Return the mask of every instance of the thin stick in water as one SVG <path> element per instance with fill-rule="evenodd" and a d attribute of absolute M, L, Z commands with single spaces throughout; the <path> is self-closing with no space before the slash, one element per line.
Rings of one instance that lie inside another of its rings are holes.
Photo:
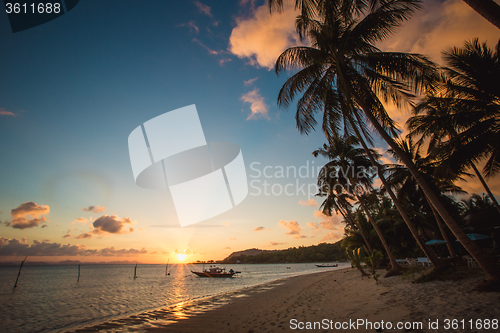
<path fill-rule="evenodd" d="M 15 289 L 17 286 L 17 285 L 21 272 L 21 270 L 23 266 L 25 261 L 26 261 L 27 257 L 27 255 L 24 260 L 21 262 L 17 278 L 16 277 L 16 281 L 14 287 Z"/>
<path fill-rule="evenodd" d="M 168 273 L 168 271 L 169 259 L 168 259 L 166 267 L 166 276 L 170 275 L 170 273 Z"/>
<path fill-rule="evenodd" d="M 137 263 L 134 270 L 134 279 L 138 278 L 137 277 L 137 273 L 136 275 L 137 271 L 137 267 L 138 263 Z"/>
<path fill-rule="evenodd" d="M 78 277 L 77 282 L 79 282 L 80 276 L 80 264 L 78 267 Z"/>

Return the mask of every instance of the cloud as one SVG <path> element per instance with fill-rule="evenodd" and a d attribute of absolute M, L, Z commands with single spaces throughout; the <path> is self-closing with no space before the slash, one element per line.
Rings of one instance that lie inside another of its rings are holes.
<path fill-rule="evenodd" d="M 250 79 L 246 81 L 244 81 L 244 85 L 247 86 L 252 85 L 258 78 L 257 76 L 256 78 Z"/>
<path fill-rule="evenodd" d="M 46 215 L 50 213 L 50 209 L 48 205 L 39 205 L 34 202 L 29 201 L 22 204 L 16 208 L 11 210 L 12 220 L 6 225 L 18 229 L 24 229 L 29 228 L 36 227 L 40 224 L 47 221 L 46 217 L 41 217 L 41 215 Z M 32 218 L 28 218 L 28 216 Z"/>
<path fill-rule="evenodd" d="M 115 215 L 103 215 L 95 220 L 93 223 L 93 229 L 91 231 L 77 236 L 76 239 L 81 239 L 92 238 L 93 234 L 101 235 L 112 234 L 121 234 L 130 233 L 135 230 L 131 227 L 127 227 L 127 224 L 133 224 L 133 222 L 127 217 L 121 219 Z"/>
<path fill-rule="evenodd" d="M 216 55 L 221 54 L 226 52 L 224 51 L 219 51 L 213 50 L 204 44 L 198 39 L 197 38 L 193 38 L 192 41 L 197 43 L 204 48 L 212 55 Z"/>
<path fill-rule="evenodd" d="M 307 206 L 311 206 L 315 207 L 319 206 L 318 202 L 314 199 L 310 199 L 307 201 L 299 200 L 298 204 L 300 205 Z"/>
<path fill-rule="evenodd" d="M 488 40 L 489 44 L 492 46 L 497 43 L 499 38 L 498 29 L 481 16 L 465 3 L 461 0 L 448 0 L 444 1 L 436 0 L 423 1 L 423 8 L 415 13 L 412 19 L 404 23 L 397 33 L 377 46 L 386 51 L 411 52 L 425 54 L 431 57 L 431 60 L 442 63 L 441 52 L 455 46 L 462 46 L 465 40 L 469 40 L 477 37 L 482 41 Z"/>
<path fill-rule="evenodd" d="M 42 215 L 47 215 L 50 211 L 50 210 L 49 206 L 45 205 L 39 205 L 34 202 L 25 202 L 16 208 L 11 210 L 11 211 L 10 215 L 15 218 L 15 217 L 26 216 L 24 215 L 29 215 L 34 218 L 38 217 Z"/>
<path fill-rule="evenodd" d="M 330 232 L 326 234 L 325 235 L 322 239 L 321 242 L 330 241 L 337 241 L 341 239 L 342 239 L 343 235 L 341 234 L 339 235 L 338 233 L 332 232 Z"/>
<path fill-rule="evenodd" d="M 290 231 L 285 234 L 287 235 L 291 235 L 295 239 L 306 238 L 307 236 L 302 235 L 300 226 L 298 222 L 294 221 L 293 220 L 289 221 L 280 220 L 279 224 L 289 230 Z"/>
<path fill-rule="evenodd" d="M 200 33 L 199 32 L 199 29 L 195 21 L 192 20 L 188 22 L 176 26 L 179 27 L 185 27 L 185 26 L 189 27 L 190 31 L 196 34 Z"/>
<path fill-rule="evenodd" d="M 85 239 L 92 238 L 92 234 L 90 233 L 83 233 L 85 234 L 81 234 L 76 237 L 76 239 Z"/>
<path fill-rule="evenodd" d="M 222 249 L 228 250 L 232 248 L 230 247 L 226 247 Z"/>
<path fill-rule="evenodd" d="M 68 233 L 68 234 L 65 235 L 61 238 L 70 238 L 72 235 Z"/>
<path fill-rule="evenodd" d="M 320 230 L 319 223 L 307 222 L 307 226 L 308 226 L 316 231 Z"/>
<path fill-rule="evenodd" d="M 247 120 L 253 119 L 257 119 L 258 117 L 262 117 L 269 120 L 270 118 L 268 115 L 268 105 L 264 102 L 264 98 L 259 93 L 259 89 L 255 89 L 244 94 L 241 98 L 245 103 L 251 103 L 250 107 L 251 113 L 247 118 Z"/>
<path fill-rule="evenodd" d="M 222 67 L 224 64 L 224 63 L 232 61 L 232 59 L 228 58 L 224 58 L 219 60 L 219 63 Z"/>
<path fill-rule="evenodd" d="M 2 108 L 0 108 L 0 116 L 17 116 L 12 112 L 8 111 Z"/>
<path fill-rule="evenodd" d="M 320 221 L 320 226 L 324 229 L 336 231 L 340 231 L 343 234 L 344 229 L 341 223 L 341 217 L 337 215 L 328 216 L 324 215 L 321 211 L 316 210 L 314 213 L 314 216 L 319 218 L 323 221 Z"/>
<path fill-rule="evenodd" d="M 83 245 L 63 245 L 59 243 L 51 243 L 43 241 L 43 243 L 35 239 L 31 245 L 22 242 L 15 238 L 9 240 L 5 238 L 0 238 L 0 256 L 132 256 L 140 254 L 146 254 L 149 252 L 143 248 L 141 250 L 133 249 L 115 249 L 114 247 L 110 247 L 101 249 L 89 249 Z"/>
<path fill-rule="evenodd" d="M 261 226 L 260 227 L 256 227 L 253 231 L 261 231 L 265 230 L 265 228 Z"/>
<path fill-rule="evenodd" d="M 276 242 L 272 242 L 271 240 L 270 245 L 271 246 L 275 246 L 287 244 L 288 243 Z"/>
<path fill-rule="evenodd" d="M 89 206 L 88 208 L 84 208 L 82 209 L 83 211 L 99 213 L 103 212 L 106 208 L 101 206 L 97 205 L 95 206 Z"/>
<path fill-rule="evenodd" d="M 80 218 L 76 218 L 73 222 L 72 220 L 71 224 L 75 224 L 77 223 L 85 225 L 86 224 L 88 220 L 87 219 L 83 217 L 78 217 Z"/>
<path fill-rule="evenodd" d="M 214 17 L 213 16 L 211 13 L 211 8 L 208 6 L 198 1 L 195 1 L 193 2 L 200 12 L 210 17 Z"/>
<path fill-rule="evenodd" d="M 294 11 L 294 6 L 285 6 L 282 13 L 274 13 L 271 17 L 267 3 L 254 9 L 252 8 L 249 16 L 241 17 L 236 17 L 236 25 L 232 31 L 229 40 L 228 50 L 237 56 L 242 59 L 247 59 L 249 64 L 258 67 L 266 68 L 269 70 L 273 69 L 277 58 L 286 49 L 293 46 L 301 45 L 299 38 L 295 31 L 295 20 L 298 13 Z"/>

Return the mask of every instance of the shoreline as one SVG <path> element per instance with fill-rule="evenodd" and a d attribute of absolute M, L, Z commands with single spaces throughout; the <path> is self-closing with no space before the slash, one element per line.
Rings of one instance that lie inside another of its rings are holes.
<path fill-rule="evenodd" d="M 405 325 L 422 323 L 412 329 L 394 329 L 381 331 L 402 332 L 486 332 L 475 328 L 445 330 L 445 320 L 472 320 L 475 326 L 479 320 L 500 320 L 499 293 L 480 293 L 472 290 L 484 277 L 479 271 L 466 271 L 464 278 L 454 281 L 436 281 L 420 284 L 412 284 L 409 279 L 403 280 L 401 276 L 380 279 L 379 285 L 371 278 L 361 278 L 357 269 L 343 268 L 335 270 L 288 277 L 222 294 L 190 301 L 80 329 L 72 332 L 94 332 L 98 331 L 131 332 L 215 332 L 226 331 L 248 333 L 286 331 L 322 331 L 345 331 L 340 327 L 335 328 L 335 323 L 346 323 L 362 319 L 376 324 L 380 322 Z M 350 326 L 350 331 L 361 332 L 376 332 L 375 327 L 358 326 L 355 330 Z M 307 329 L 307 325 L 321 324 L 325 319 L 331 325 Z M 437 322 L 438 330 L 430 326 Z M 378 274 L 385 273 L 379 269 Z"/>
<path fill-rule="evenodd" d="M 178 303 L 153 308 L 130 314 L 126 316 L 118 316 L 108 319 L 85 324 L 78 324 L 63 332 L 70 333 L 99 332 L 119 331 L 120 327 L 123 328 L 133 326 L 133 332 L 148 331 L 154 327 L 164 327 L 182 320 L 188 319 L 205 312 L 215 310 L 224 305 L 230 304 L 233 299 L 246 298 L 256 293 L 260 293 L 282 284 L 292 278 L 321 274 L 348 269 L 350 266 L 340 267 L 334 270 L 300 273 L 296 275 L 277 278 L 277 279 L 216 294 L 208 295 L 186 300 Z"/>

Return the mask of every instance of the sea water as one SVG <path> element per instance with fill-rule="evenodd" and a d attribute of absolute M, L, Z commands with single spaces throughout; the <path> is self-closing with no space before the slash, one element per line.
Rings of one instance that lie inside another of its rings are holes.
<path fill-rule="evenodd" d="M 209 268 L 210 265 L 169 265 L 168 270 L 171 275 L 165 276 L 166 265 L 137 265 L 137 278 L 134 278 L 135 265 L 81 265 L 80 279 L 78 283 L 78 266 L 24 266 L 17 287 L 13 288 L 18 272 L 18 267 L 0 267 L 0 332 L 62 332 L 111 320 L 195 299 L 229 292 L 286 277 L 343 268 L 349 264 L 340 264 L 338 268 L 318 268 L 312 263 L 305 264 L 274 264 L 226 265 L 227 270 L 231 269 L 242 272 L 233 278 L 199 278 L 190 272 Z"/>

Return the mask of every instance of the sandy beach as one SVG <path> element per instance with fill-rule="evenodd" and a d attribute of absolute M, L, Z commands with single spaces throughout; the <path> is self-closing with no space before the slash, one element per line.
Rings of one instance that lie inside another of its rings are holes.
<path fill-rule="evenodd" d="M 412 284 L 410 278 L 405 279 L 401 277 L 379 278 L 380 283 L 376 284 L 374 279 L 362 278 L 356 269 L 344 269 L 335 271 L 325 272 L 288 278 L 226 294 L 141 314 L 80 330 L 78 332 L 104 331 L 125 332 L 244 332 L 315 331 L 319 332 L 338 331 L 374 332 L 378 331 L 409 332 L 497 332 L 500 315 L 499 303 L 500 293 L 481 293 L 472 290 L 484 277 L 480 272 L 456 281 L 436 281 L 420 284 Z"/>

